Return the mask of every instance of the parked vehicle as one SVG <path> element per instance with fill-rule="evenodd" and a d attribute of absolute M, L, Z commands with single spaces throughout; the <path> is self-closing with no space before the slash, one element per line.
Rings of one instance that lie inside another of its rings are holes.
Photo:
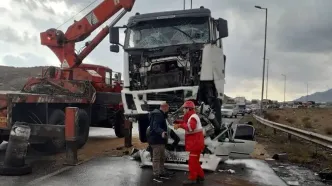
<path fill-rule="evenodd" d="M 233 117 L 237 118 L 237 116 L 239 112 L 239 111 L 236 105 L 223 105 L 221 109 L 222 116 L 224 117 L 228 117 L 232 118 Z"/>
<path fill-rule="evenodd" d="M 124 115 L 130 120 L 138 122 L 139 136 L 141 142 L 147 142 L 145 132 L 148 126 L 148 113 L 154 109 L 159 108 L 161 103 L 166 102 L 170 105 L 170 113 L 175 112 L 187 100 L 193 100 L 197 106 L 205 102 L 215 113 L 213 117 L 208 119 L 214 122 L 218 123 L 216 127 L 216 133 L 222 131 L 220 127 L 222 122 L 221 111 L 221 104 L 224 99 L 225 69 L 226 61 L 226 54 L 224 56 L 222 40 L 228 36 L 228 31 L 227 20 L 220 18 L 213 18 L 210 10 L 201 6 L 201 8 L 170 11 L 155 12 L 142 14 L 138 13 L 130 18 L 125 26 L 117 27 L 112 27 L 110 33 L 111 52 L 119 52 L 119 45 L 124 49 L 124 70 L 123 74 L 124 80 L 123 89 L 121 92 L 124 110 Z M 119 44 L 119 29 L 125 29 L 125 43 Z"/>
<path fill-rule="evenodd" d="M 66 32 L 52 28 L 40 33 L 40 41 L 42 45 L 46 46 L 52 50 L 58 58 L 61 63 L 61 68 L 49 67 L 42 73 L 42 77 L 31 77 L 20 91 L 0 91 L 0 142 L 9 140 L 10 132 L 13 125 L 17 122 L 26 122 L 30 127 L 32 132 L 29 139 L 29 143 L 32 148 L 38 151 L 50 153 L 54 153 L 65 149 L 65 137 L 53 137 L 53 129 L 50 125 L 64 125 L 65 121 L 65 108 L 69 106 L 79 108 L 77 116 L 78 127 L 77 136 L 77 142 L 78 148 L 82 148 L 88 140 L 90 126 L 106 128 L 114 128 L 117 137 L 124 137 L 124 111 L 121 101 L 121 92 L 122 88 L 121 73 L 117 73 L 108 67 L 91 64 L 83 64 L 83 61 L 108 34 L 109 28 L 116 24 L 127 12 L 131 11 L 135 1 L 131 0 L 114 1 L 112 0 L 104 0 L 85 16 L 68 27 Z M 122 9 L 122 11 L 112 22 L 109 26 L 104 27 L 90 42 L 86 42 L 85 47 L 78 52 L 75 48 L 75 43 L 85 40 L 91 33 Z"/>
<path fill-rule="evenodd" d="M 246 111 L 246 105 L 237 105 L 238 111 L 239 109 L 238 114 L 239 114 L 243 116 L 245 115 Z"/>
<path fill-rule="evenodd" d="M 252 113 L 252 109 L 248 107 L 245 109 L 245 113 L 247 114 L 251 114 Z"/>

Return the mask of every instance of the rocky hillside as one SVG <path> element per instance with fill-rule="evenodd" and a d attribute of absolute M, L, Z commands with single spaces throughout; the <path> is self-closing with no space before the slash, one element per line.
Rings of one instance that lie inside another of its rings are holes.
<path fill-rule="evenodd" d="M 322 92 L 317 92 L 310 95 L 308 95 L 308 101 L 323 102 L 332 102 L 332 89 L 329 89 L 329 90 Z M 293 101 L 306 101 L 306 96 L 303 96 L 299 98 Z"/>
<path fill-rule="evenodd" d="M 16 67 L 0 66 L 0 90 L 20 90 L 26 82 L 28 77 L 34 77 L 40 75 L 43 67 L 29 67 L 25 68 L 21 67 Z"/>

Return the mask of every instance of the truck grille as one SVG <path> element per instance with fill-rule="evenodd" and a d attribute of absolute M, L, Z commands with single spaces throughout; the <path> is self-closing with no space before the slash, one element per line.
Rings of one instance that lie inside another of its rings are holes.
<path fill-rule="evenodd" d="M 147 100 L 150 101 L 165 101 L 169 104 L 171 112 L 177 110 L 184 102 L 184 91 L 182 90 L 177 90 L 179 91 L 174 91 L 155 93 L 147 93 Z M 152 105 L 148 108 L 150 112 L 150 108 L 151 109 L 153 110 L 156 106 L 154 105 Z M 157 105 L 157 109 L 158 107 L 159 109 L 159 105 Z"/>
<path fill-rule="evenodd" d="M 166 88 L 181 86 L 182 78 L 182 72 L 180 71 L 173 71 L 175 72 L 170 72 L 162 74 L 156 74 L 150 75 L 147 77 L 147 81 L 148 89 L 152 89 L 163 88 L 168 87 Z"/>

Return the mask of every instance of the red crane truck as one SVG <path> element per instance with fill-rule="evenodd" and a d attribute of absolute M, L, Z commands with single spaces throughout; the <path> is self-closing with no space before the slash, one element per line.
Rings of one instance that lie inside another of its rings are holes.
<path fill-rule="evenodd" d="M 123 109 L 121 103 L 121 93 L 122 87 L 121 74 L 113 72 L 110 68 L 102 66 L 89 64 L 81 64 L 85 57 L 89 55 L 92 51 L 109 33 L 109 28 L 115 25 L 125 14 L 131 10 L 136 0 L 104 0 L 83 18 L 75 22 L 69 27 L 65 33 L 56 29 L 48 29 L 47 31 L 40 33 L 41 44 L 50 48 L 55 54 L 61 62 L 61 68 L 50 67 L 43 73 L 42 77 L 31 77 L 24 86 L 21 91 L 4 91 L 0 92 L 0 143 L 8 140 L 10 130 L 13 124 L 18 121 L 34 124 L 41 124 L 42 128 L 34 129 L 30 137 L 30 145 L 36 150 L 43 152 L 55 153 L 64 148 L 65 144 L 65 139 L 48 135 L 47 125 L 64 125 L 65 114 L 64 111 L 66 107 L 71 106 L 79 107 L 78 122 L 78 148 L 83 147 L 88 138 L 90 126 L 110 128 L 114 128 L 117 137 L 124 137 L 124 120 Z M 86 43 L 84 49 L 79 53 L 75 53 L 75 43 L 82 41 L 88 37 L 92 32 L 120 10 L 122 10 L 109 26 L 102 29 L 91 41 Z"/>

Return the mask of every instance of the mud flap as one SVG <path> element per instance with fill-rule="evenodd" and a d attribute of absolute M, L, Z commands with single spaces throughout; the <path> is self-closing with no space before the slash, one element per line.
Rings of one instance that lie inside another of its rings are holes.
<path fill-rule="evenodd" d="M 116 112 L 115 121 L 114 127 L 114 131 L 115 133 L 118 138 L 123 138 L 125 135 L 124 127 L 125 125 L 125 121 L 124 114 L 122 110 L 120 110 Z"/>
<path fill-rule="evenodd" d="M 77 138 L 78 147 L 79 149 L 83 147 L 86 143 L 88 139 L 90 126 L 90 120 L 89 116 L 85 110 L 81 109 L 79 109 L 78 114 L 78 140 Z"/>
<path fill-rule="evenodd" d="M 146 133 L 148 126 L 149 128 L 149 120 L 148 115 L 143 115 L 139 117 L 138 122 L 139 138 L 142 143 L 148 142 L 146 141 L 148 140 L 147 137 Z"/>

